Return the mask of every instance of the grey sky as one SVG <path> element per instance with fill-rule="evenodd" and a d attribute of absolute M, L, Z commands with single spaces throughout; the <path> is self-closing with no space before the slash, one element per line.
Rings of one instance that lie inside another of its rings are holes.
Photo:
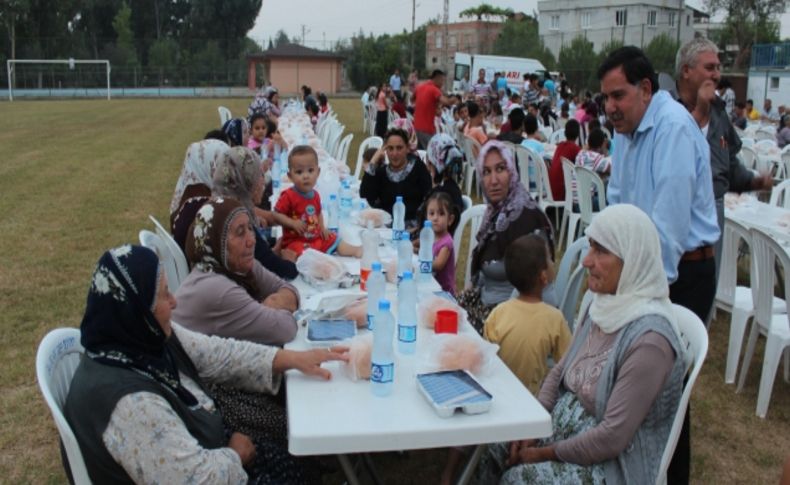
<path fill-rule="evenodd" d="M 265 47 L 269 37 L 273 38 L 278 30 L 282 29 L 292 38 L 301 38 L 303 23 L 306 29 L 306 45 L 315 48 L 329 48 L 335 40 L 349 38 L 361 29 L 367 34 L 397 33 L 411 29 L 412 1 L 405 0 L 263 0 L 263 6 L 254 26 L 249 35 Z M 417 0 L 416 17 L 416 26 L 420 25 L 432 18 L 441 18 L 444 0 Z M 530 14 L 537 9 L 537 0 L 489 0 L 489 3 L 505 8 L 509 7 L 516 11 L 522 11 Z M 479 5 L 484 0 L 450 0 L 450 22 L 459 21 L 458 13 L 467 8 Z M 790 15 L 786 14 L 782 16 L 781 34 L 783 38 L 790 37 Z M 696 8 L 703 7 L 703 0 L 688 0 L 687 4 Z"/>

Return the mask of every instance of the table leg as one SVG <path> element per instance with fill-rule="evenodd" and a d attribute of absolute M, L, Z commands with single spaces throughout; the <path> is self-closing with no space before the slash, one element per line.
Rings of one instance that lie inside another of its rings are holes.
<path fill-rule="evenodd" d="M 339 461 L 347 479 L 349 485 L 360 485 L 360 481 L 349 458 L 349 456 L 345 454 L 337 454 L 338 461 Z"/>
<path fill-rule="evenodd" d="M 478 444 L 475 448 L 469 460 L 464 468 L 462 473 L 457 482 L 458 485 L 465 485 L 469 483 L 476 468 L 482 456 L 485 451 L 487 445 L 483 444 Z"/>
<path fill-rule="evenodd" d="M 376 485 L 382 485 L 383 483 L 377 474 L 370 454 L 364 453 L 362 456 L 362 460 L 365 467 L 372 478 L 375 484 Z"/>

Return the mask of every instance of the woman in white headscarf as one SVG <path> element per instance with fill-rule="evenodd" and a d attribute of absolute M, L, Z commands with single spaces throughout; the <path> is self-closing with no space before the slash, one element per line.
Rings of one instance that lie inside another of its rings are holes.
<path fill-rule="evenodd" d="M 183 207 L 190 199 L 200 197 L 206 198 L 210 197 L 213 184 L 214 171 L 219 162 L 231 148 L 225 142 L 214 139 L 206 139 L 190 144 L 188 147 L 180 174 L 170 204 L 170 213 L 171 231 L 175 233 L 176 218 L 183 209 Z"/>
<path fill-rule="evenodd" d="M 680 337 L 670 301 L 666 276 L 662 266 L 658 233 L 646 214 L 634 206 L 623 204 L 609 207 L 600 213 L 586 231 L 591 249 L 582 262 L 589 272 L 588 286 L 593 293 L 592 305 L 582 316 L 569 350 L 544 381 L 538 399 L 552 414 L 553 436 L 545 440 L 525 440 L 491 447 L 485 470 L 501 476 L 500 483 L 655 483 L 661 458 L 681 396 L 685 369 Z"/>

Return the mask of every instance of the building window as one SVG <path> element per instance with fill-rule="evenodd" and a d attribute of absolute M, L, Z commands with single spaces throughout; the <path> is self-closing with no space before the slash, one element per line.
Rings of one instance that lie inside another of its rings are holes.
<path fill-rule="evenodd" d="M 448 43 L 449 47 L 454 48 L 457 46 L 457 37 L 454 35 L 450 35 L 448 38 Z"/>
<path fill-rule="evenodd" d="M 777 90 L 779 89 L 780 79 L 779 77 L 771 77 L 770 80 L 770 89 L 773 90 Z"/>
<path fill-rule="evenodd" d="M 581 27 L 586 28 L 590 27 L 591 23 L 591 12 L 583 12 L 581 16 Z"/>
<path fill-rule="evenodd" d="M 649 11 L 647 17 L 647 24 L 650 26 L 656 26 L 656 15 L 657 15 L 656 11 Z"/>
<path fill-rule="evenodd" d="M 690 15 L 687 15 L 686 20 L 686 26 L 689 26 L 690 25 L 690 21 L 691 17 Z"/>
<path fill-rule="evenodd" d="M 668 17 L 668 24 L 671 28 L 672 27 L 675 25 L 675 19 L 676 15 L 675 12 L 669 12 Z"/>
<path fill-rule="evenodd" d="M 436 33 L 435 36 L 435 48 L 440 49 L 441 49 L 443 45 L 442 42 L 442 34 L 440 33 Z"/>
<path fill-rule="evenodd" d="M 551 18 L 551 29 L 558 30 L 560 27 L 560 16 L 558 15 L 552 15 Z"/>
<path fill-rule="evenodd" d="M 623 26 L 627 25 L 627 10 L 623 9 L 624 10 L 617 10 L 616 13 L 616 25 L 619 26 Z"/>
<path fill-rule="evenodd" d="M 437 57 L 432 57 L 432 64 L 437 64 L 438 60 L 437 61 Z"/>

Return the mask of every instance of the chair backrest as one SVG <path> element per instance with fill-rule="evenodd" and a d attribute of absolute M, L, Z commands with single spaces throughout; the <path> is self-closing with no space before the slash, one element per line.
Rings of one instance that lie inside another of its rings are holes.
<path fill-rule="evenodd" d="M 562 313 L 567 323 L 573 322 L 579 301 L 581 287 L 587 273 L 587 271 L 583 266 L 578 265 L 568 279 L 558 308 Z"/>
<path fill-rule="evenodd" d="M 772 235 L 757 227 L 752 227 L 750 231 L 751 238 L 752 262 L 750 270 L 751 288 L 755 311 L 754 316 L 756 321 L 766 328 L 770 328 L 773 310 L 773 300 L 776 278 L 775 263 L 779 263 L 780 268 L 785 276 L 790 269 L 790 256 L 784 248 L 776 241 Z M 790 297 L 790 285 L 784 284 L 786 300 Z"/>
<path fill-rule="evenodd" d="M 790 178 L 790 144 L 788 144 L 780 151 L 781 166 L 780 166 L 776 176 L 779 178 Z"/>
<path fill-rule="evenodd" d="M 760 145 L 760 142 L 767 141 L 771 141 L 775 146 L 776 140 L 775 136 L 776 132 L 774 128 L 771 127 L 767 128 L 763 127 L 758 129 L 755 133 L 754 137 L 756 144 Z"/>
<path fill-rule="evenodd" d="M 348 134 L 341 140 L 336 151 L 335 159 L 347 165 L 347 160 L 351 142 L 353 139 L 354 134 Z"/>
<path fill-rule="evenodd" d="M 606 207 L 605 194 L 605 187 L 599 176 L 594 171 L 582 166 L 577 166 L 575 172 L 577 184 L 577 193 L 580 212 L 580 218 L 583 223 L 588 225 L 591 224 L 594 213 L 593 208 L 593 188 L 597 192 L 598 206 L 598 211 L 602 210 Z"/>
<path fill-rule="evenodd" d="M 549 136 L 548 141 L 549 143 L 553 144 L 557 144 L 566 139 L 564 131 L 564 129 L 557 129 Z"/>
<path fill-rule="evenodd" d="M 175 260 L 170 250 L 161 238 L 153 232 L 146 230 L 139 231 L 139 240 L 141 245 L 154 251 L 158 256 L 167 276 L 168 283 L 168 287 L 171 293 L 175 293 L 180 285 L 181 281 L 176 267 Z"/>
<path fill-rule="evenodd" d="M 473 203 L 472 198 L 466 195 L 462 195 L 463 204 L 462 213 L 472 207 Z"/>
<path fill-rule="evenodd" d="M 752 147 L 745 144 L 741 147 L 740 155 L 743 160 L 744 164 L 747 168 L 753 169 L 757 160 L 757 156 L 756 153 Z"/>
<path fill-rule="evenodd" d="M 727 219 L 724 225 L 724 229 L 722 237 L 722 251 L 718 281 L 716 293 L 716 300 L 731 307 L 734 303 L 737 280 L 737 262 L 740 243 L 742 240 L 747 246 L 751 246 L 751 236 L 748 229 L 731 219 Z"/>
<path fill-rule="evenodd" d="M 666 473 L 675 450 L 683 423 L 693 387 L 698 376 L 708 350 L 708 336 L 706 328 L 700 319 L 691 311 L 679 305 L 672 304 L 682 339 L 681 344 L 685 350 L 686 369 L 690 369 L 670 431 L 670 434 L 663 452 L 656 483 L 660 485 L 666 483 Z"/>
<path fill-rule="evenodd" d="M 475 140 L 469 137 L 463 136 L 462 139 L 463 144 L 462 147 L 466 157 L 464 175 L 464 191 L 467 195 L 471 195 L 475 178 L 475 162 L 482 146 Z M 476 181 L 479 184 L 483 181 Z"/>
<path fill-rule="evenodd" d="M 514 151 L 518 168 L 521 184 L 530 192 L 530 173 L 529 167 L 531 162 L 531 158 L 527 148 L 519 144 L 514 144 Z"/>
<path fill-rule="evenodd" d="M 748 137 L 741 137 L 742 146 L 746 146 L 753 147 L 755 143 L 755 139 Z"/>
<path fill-rule="evenodd" d="M 771 193 L 769 203 L 771 205 L 785 208 L 790 210 L 790 191 L 787 190 L 790 188 L 790 180 L 784 180 L 779 184 L 773 187 Z"/>
<path fill-rule="evenodd" d="M 559 308 L 562 299 L 572 273 L 579 267 L 589 248 L 589 243 L 586 236 L 582 236 L 567 247 L 562 257 L 554 282 L 555 293 L 551 301 L 545 302 Z"/>
<path fill-rule="evenodd" d="M 63 407 L 69 391 L 72 378 L 78 366 L 84 350 L 80 342 L 80 331 L 75 328 L 59 328 L 49 332 L 44 338 L 39 345 L 36 357 L 36 373 L 39 386 L 45 401 L 51 412 L 64 447 L 73 479 L 76 484 L 91 484 L 83 457 L 75 436 L 63 414 Z"/>
<path fill-rule="evenodd" d="M 164 227 L 153 215 L 149 215 L 149 219 L 154 224 L 156 233 L 169 249 L 174 259 L 176 269 L 179 278 L 178 285 L 189 275 L 189 267 L 184 252 L 168 231 Z"/>
<path fill-rule="evenodd" d="M 384 143 L 382 138 L 377 136 L 371 136 L 362 141 L 360 145 L 358 150 L 358 154 L 356 164 L 354 171 L 354 177 L 359 180 L 361 177 L 361 173 L 363 162 L 363 156 L 365 151 L 370 148 L 380 148 Z"/>
<path fill-rule="evenodd" d="M 565 209 L 566 211 L 573 212 L 573 201 L 578 200 L 578 196 L 575 182 L 575 170 L 576 166 L 574 162 L 564 157 L 561 157 L 561 162 L 563 166 L 563 178 L 565 190 L 565 202 L 566 200 Z"/>
<path fill-rule="evenodd" d="M 568 319 L 567 322 L 570 328 L 571 333 L 575 332 L 575 328 L 586 315 L 592 302 L 593 297 L 594 295 L 592 291 L 586 290 L 583 295 L 581 303 L 578 308 L 578 312 L 575 313 L 572 319 Z"/>
<path fill-rule="evenodd" d="M 226 122 L 232 119 L 232 115 L 230 110 L 227 108 L 223 106 L 219 106 L 218 109 L 219 116 L 220 120 L 220 126 L 223 126 L 225 122 Z"/>
<path fill-rule="evenodd" d="M 457 263 L 461 248 L 464 230 L 468 224 L 470 226 L 466 262 L 464 281 L 465 287 L 471 280 L 470 270 L 471 266 L 472 252 L 477 244 L 476 236 L 481 224 L 486 208 L 486 204 L 478 204 L 463 212 L 461 215 L 459 223 L 454 234 L 453 241 L 455 257 Z"/>

